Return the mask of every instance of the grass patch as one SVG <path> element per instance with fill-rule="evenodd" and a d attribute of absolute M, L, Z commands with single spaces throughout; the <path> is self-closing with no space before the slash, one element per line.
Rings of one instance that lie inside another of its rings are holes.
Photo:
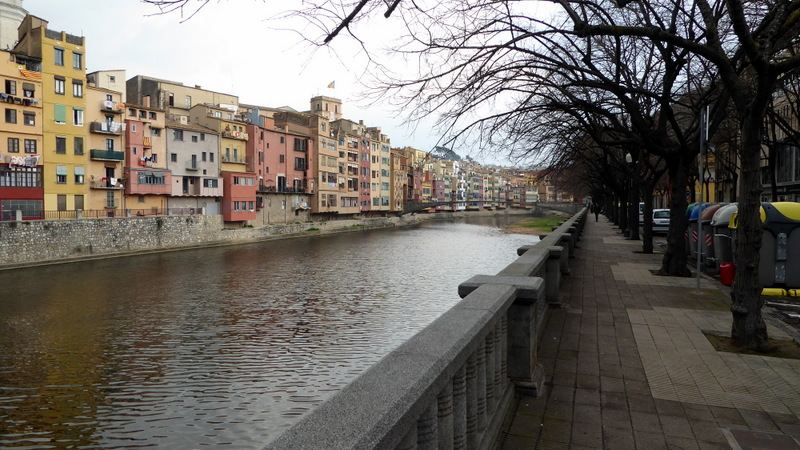
<path fill-rule="evenodd" d="M 703 333 L 709 341 L 714 347 L 715 351 L 764 356 L 791 359 L 800 359 L 800 346 L 794 341 L 790 339 L 780 339 L 768 338 L 768 350 L 764 352 L 758 352 L 754 350 L 742 348 L 733 345 L 729 335 L 724 335 L 718 332 L 704 330 Z"/>
<path fill-rule="evenodd" d="M 531 218 L 522 220 L 511 225 L 514 227 L 518 227 L 536 229 L 541 229 L 549 231 L 554 227 L 559 226 L 564 219 L 563 217 L 554 215 L 552 216 L 547 216 Z"/>

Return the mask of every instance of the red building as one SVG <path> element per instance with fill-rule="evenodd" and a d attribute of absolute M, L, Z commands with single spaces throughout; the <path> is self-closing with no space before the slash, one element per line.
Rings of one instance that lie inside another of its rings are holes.
<path fill-rule="evenodd" d="M 127 204 L 136 209 L 151 209 L 163 211 L 167 209 L 167 198 L 172 192 L 172 178 L 171 171 L 166 168 L 165 116 L 162 110 L 136 105 L 128 105 L 128 112 L 126 117 L 125 140 L 125 194 L 129 196 Z"/>
<path fill-rule="evenodd" d="M 222 210 L 223 220 L 227 222 L 237 222 L 253 220 L 256 218 L 256 176 L 252 173 L 244 173 L 223 171 L 221 174 L 223 179 L 223 189 Z"/>
<path fill-rule="evenodd" d="M 40 156 L 36 155 L 15 156 L 5 155 L 5 159 L 0 156 L 0 220 L 15 220 L 17 210 L 22 211 L 22 220 L 44 219 L 43 203 L 44 199 L 43 176 L 43 169 Z"/>

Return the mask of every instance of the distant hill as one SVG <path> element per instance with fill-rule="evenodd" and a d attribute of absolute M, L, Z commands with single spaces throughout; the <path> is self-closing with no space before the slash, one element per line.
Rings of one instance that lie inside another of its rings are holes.
<path fill-rule="evenodd" d="M 451 149 L 445 147 L 437 146 L 431 151 L 431 155 L 436 158 L 455 161 L 461 161 L 461 157 Z"/>

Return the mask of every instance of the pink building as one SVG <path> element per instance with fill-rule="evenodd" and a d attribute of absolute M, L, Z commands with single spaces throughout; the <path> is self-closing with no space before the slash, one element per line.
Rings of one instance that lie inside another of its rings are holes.
<path fill-rule="evenodd" d="M 259 192 L 310 193 L 314 186 L 310 186 L 308 178 L 313 169 L 311 165 L 314 160 L 314 141 L 307 136 L 290 132 L 286 129 L 277 128 L 268 120 L 266 128 L 249 123 L 247 127 L 250 138 L 246 147 L 248 166 L 248 172 L 255 172 Z"/>

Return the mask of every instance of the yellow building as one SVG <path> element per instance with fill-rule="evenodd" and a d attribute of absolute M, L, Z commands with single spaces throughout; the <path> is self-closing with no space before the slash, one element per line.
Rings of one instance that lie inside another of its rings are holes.
<path fill-rule="evenodd" d="M 214 130 L 220 132 L 219 147 L 219 155 L 221 163 L 220 171 L 242 173 L 247 172 L 246 149 L 249 135 L 246 130 L 246 123 L 236 119 L 236 111 L 225 106 L 220 106 L 204 104 L 194 105 L 190 110 L 189 121 Z"/>
<path fill-rule="evenodd" d="M 90 158 L 87 174 L 90 189 L 87 210 L 111 210 L 127 208 L 124 201 L 123 182 L 119 180 L 124 176 L 124 146 L 123 141 L 125 105 L 122 101 L 122 93 L 94 86 L 87 86 L 86 93 L 86 120 L 89 125 L 88 146 Z"/>
<path fill-rule="evenodd" d="M 42 122 L 43 140 L 42 152 L 44 163 L 44 210 L 56 210 L 85 209 L 85 199 L 89 191 L 85 175 L 90 160 L 86 147 L 87 128 L 85 122 L 86 101 L 84 94 L 86 58 L 85 38 L 48 29 L 48 22 L 38 17 L 27 15 L 18 29 L 19 40 L 14 49 L 14 53 L 41 60 L 43 118 Z"/>
<path fill-rule="evenodd" d="M 11 220 L 16 217 L 17 211 L 21 211 L 23 218 L 28 219 L 42 218 L 43 208 L 42 159 L 40 155 L 42 147 L 42 111 L 41 104 L 42 86 L 38 63 L 26 61 L 7 51 L 0 51 L 0 99 L 3 103 L 3 118 L 0 122 L 0 178 L 0 220 Z"/>

